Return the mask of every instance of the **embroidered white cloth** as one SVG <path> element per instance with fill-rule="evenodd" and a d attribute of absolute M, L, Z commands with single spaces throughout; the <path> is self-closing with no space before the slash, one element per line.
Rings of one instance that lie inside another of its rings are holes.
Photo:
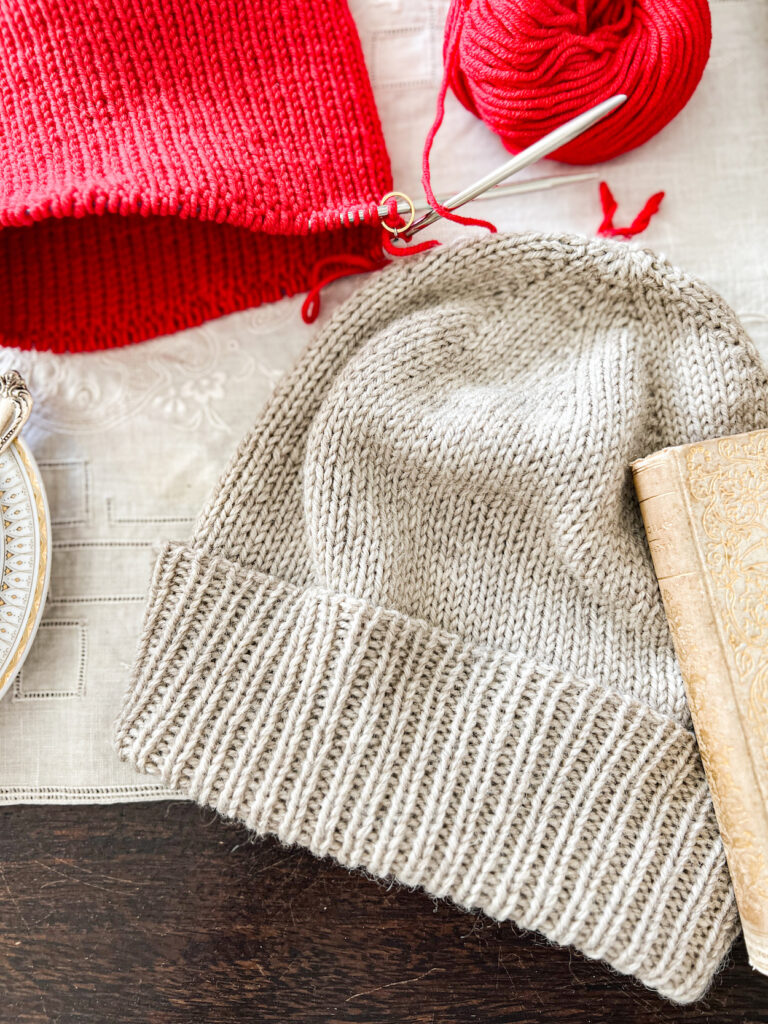
<path fill-rule="evenodd" d="M 0 802 L 108 802 L 166 797 L 165 788 L 122 765 L 112 748 L 112 729 L 133 659 L 154 551 L 161 540 L 185 538 L 226 462 L 281 374 L 290 366 L 316 328 L 301 323 L 299 298 L 231 316 L 173 336 L 114 352 L 67 357 L 0 349 L 0 372 L 16 366 L 27 379 L 37 402 L 25 435 L 39 462 L 51 502 L 53 537 L 51 589 L 41 629 L 21 674 L 0 705 Z M 714 49 L 702 82 L 687 109 L 657 137 L 638 150 L 599 168 L 620 202 L 616 223 L 630 222 L 652 191 L 667 190 L 662 210 L 638 243 L 660 252 L 708 282 L 730 302 L 768 360 L 768 125 L 764 113 L 768 100 L 768 7 L 763 0 L 715 0 L 712 5 Z M 442 32 L 448 0 L 351 0 L 374 86 L 398 188 L 418 197 L 422 141 L 432 119 L 441 72 Z M 507 230 L 594 232 L 601 218 L 597 182 L 476 205 L 473 210 Z M 437 192 L 454 191 L 506 159 L 502 145 L 485 127 L 452 100 L 433 155 L 433 182 Z M 321 323 L 365 278 L 342 280 L 324 293 Z M 530 177 L 570 170 L 547 161 L 526 173 Z M 465 229 L 443 226 L 432 236 L 449 239 Z"/>

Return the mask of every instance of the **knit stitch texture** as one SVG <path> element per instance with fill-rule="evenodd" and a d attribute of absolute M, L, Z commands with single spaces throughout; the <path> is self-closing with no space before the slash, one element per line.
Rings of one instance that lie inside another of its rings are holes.
<path fill-rule="evenodd" d="M 768 426 L 768 380 L 731 310 L 709 290 L 656 257 L 609 242 L 564 238 L 496 237 L 446 249 L 382 273 L 343 308 L 312 344 L 236 454 L 189 545 L 169 544 L 157 563 L 134 677 L 118 727 L 118 750 L 134 765 L 255 830 L 427 891 L 572 945 L 682 1003 L 702 995 L 739 928 L 724 855 L 628 470 L 630 461 L 659 447 Z"/>
<path fill-rule="evenodd" d="M 349 253 L 380 261 L 380 230 L 375 228 L 377 200 L 392 187 L 389 163 L 357 33 L 345 0 L 295 0 L 285 5 L 263 0 L 141 0 L 0 0 L 0 344 L 64 351 L 111 347 L 171 332 L 223 314 L 308 289 L 319 260 Z M 342 215 L 360 207 L 360 225 L 341 228 Z"/>

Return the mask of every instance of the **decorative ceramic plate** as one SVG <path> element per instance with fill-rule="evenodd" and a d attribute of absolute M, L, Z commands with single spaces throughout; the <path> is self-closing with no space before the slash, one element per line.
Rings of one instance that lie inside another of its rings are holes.
<path fill-rule="evenodd" d="M 25 444 L 17 437 L 31 409 L 31 398 L 21 377 L 12 371 L 0 377 L 0 512 L 2 519 L 0 544 L 0 697 L 6 691 L 22 666 L 37 630 L 47 594 L 50 568 L 49 548 L 50 520 L 48 505 L 37 465 Z"/>

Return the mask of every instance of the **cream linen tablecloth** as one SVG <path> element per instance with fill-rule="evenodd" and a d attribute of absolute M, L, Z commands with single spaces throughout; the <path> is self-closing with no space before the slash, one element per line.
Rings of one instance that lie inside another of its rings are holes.
<path fill-rule="evenodd" d="M 76 357 L 0 350 L 0 369 L 19 368 L 31 387 L 37 403 L 25 435 L 39 462 L 51 502 L 53 533 L 51 589 L 39 635 L 20 676 L 0 704 L 0 802 L 108 802 L 166 797 L 164 787 L 120 764 L 112 748 L 112 727 L 130 671 L 154 551 L 160 539 L 185 537 L 226 462 L 281 375 L 290 367 L 311 335 L 365 278 L 338 282 L 324 294 L 320 324 L 307 328 L 300 319 L 300 298 L 235 315 L 172 336 L 114 352 Z M 662 210 L 638 244 L 655 249 L 714 286 L 731 303 L 768 359 L 768 4 L 763 0 L 716 0 L 712 5 L 714 39 L 710 64 L 690 105 L 668 128 L 641 149 L 600 168 L 621 206 L 617 223 L 630 221 L 653 191 L 667 190 Z M 392 159 L 396 187 L 418 196 L 423 137 L 430 123 L 441 72 L 442 29 L 448 0 L 352 0 Z M 596 183 L 475 206 L 502 229 L 594 233 L 601 218 Z M 433 159 L 435 190 L 456 190 L 506 158 L 500 142 L 451 98 Z M 545 161 L 529 174 L 553 173 L 568 169 Z M 452 226 L 440 230 L 447 240 L 462 231 Z"/>

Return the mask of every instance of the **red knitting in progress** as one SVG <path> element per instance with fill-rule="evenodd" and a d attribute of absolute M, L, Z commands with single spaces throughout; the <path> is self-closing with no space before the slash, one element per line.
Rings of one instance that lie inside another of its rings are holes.
<path fill-rule="evenodd" d="M 198 324 L 208 319 L 307 290 L 316 280 L 316 266 L 335 255 L 352 255 L 369 264 L 382 262 L 377 200 L 392 187 L 389 161 L 357 33 L 345 0 L 292 0 L 288 5 L 266 0 L 141 0 L 0 0 L 0 344 L 73 352 L 123 345 Z M 362 208 L 360 228 L 341 228 L 341 219 L 350 208 Z"/>

